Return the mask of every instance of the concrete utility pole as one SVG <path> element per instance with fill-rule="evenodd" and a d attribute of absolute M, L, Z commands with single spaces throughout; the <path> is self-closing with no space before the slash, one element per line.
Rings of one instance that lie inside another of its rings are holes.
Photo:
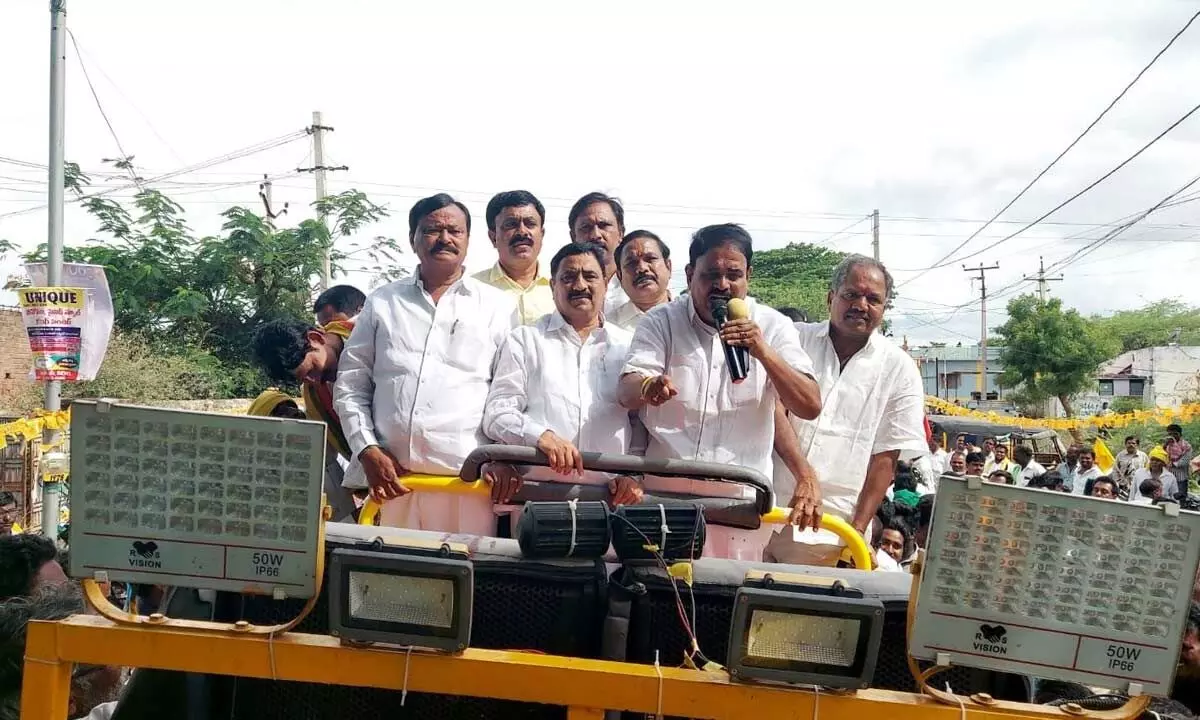
<path fill-rule="evenodd" d="M 980 311 L 981 325 L 980 345 L 979 378 L 977 386 L 979 390 L 981 402 L 987 400 L 987 331 L 986 312 L 987 304 L 986 281 L 986 271 L 998 269 L 1000 265 L 985 266 L 981 264 L 975 268 L 970 268 L 963 266 L 964 272 L 977 273 L 980 284 L 981 307 Z"/>
<path fill-rule="evenodd" d="M 334 131 L 333 127 L 323 125 L 322 115 L 321 111 L 314 111 L 312 117 L 312 125 L 307 129 L 313 138 L 313 158 L 314 166 L 310 168 L 297 168 L 301 172 L 314 172 L 316 191 L 316 200 L 321 201 L 327 197 L 326 180 L 326 171 L 348 170 L 347 166 L 330 167 L 325 164 L 324 145 L 324 133 Z M 331 284 L 331 248 L 327 248 L 324 255 L 321 289 L 327 289 Z M 322 213 L 321 222 L 325 224 L 325 217 Z"/>
<path fill-rule="evenodd" d="M 1064 279 L 1062 275 L 1054 276 L 1046 276 L 1045 271 L 1043 258 L 1039 255 L 1039 271 L 1036 277 L 1026 276 L 1022 277 L 1027 280 L 1036 280 L 1038 283 L 1038 295 L 1041 303 L 1045 303 L 1047 299 L 1048 289 L 1047 282 L 1060 281 Z"/>
<path fill-rule="evenodd" d="M 285 202 L 283 208 L 277 212 L 274 210 L 273 201 L 273 184 L 268 175 L 264 174 L 263 181 L 259 187 L 259 194 L 264 206 L 264 211 L 267 218 L 274 220 L 287 213 L 289 204 Z"/>
<path fill-rule="evenodd" d="M 62 286 L 64 197 L 65 193 L 65 85 L 67 28 L 66 23 L 66 0 L 51 0 L 49 129 L 48 188 L 47 285 Z M 61 495 L 59 483 L 56 479 L 43 485 L 42 514 L 42 534 L 57 542 Z M 46 384 L 44 408 L 53 413 L 61 409 L 61 382 L 49 380 Z M 59 439 L 59 431 L 43 430 L 43 447 L 52 447 Z M 26 498 L 26 509 L 32 498 Z"/>
<path fill-rule="evenodd" d="M 875 209 L 872 214 L 872 227 L 873 241 L 872 240 L 874 260 L 879 261 L 880 259 L 880 249 L 879 226 L 879 210 Z"/>

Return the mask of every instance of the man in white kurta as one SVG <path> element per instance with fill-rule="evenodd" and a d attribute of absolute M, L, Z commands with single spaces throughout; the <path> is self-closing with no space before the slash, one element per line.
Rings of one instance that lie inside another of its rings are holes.
<path fill-rule="evenodd" d="M 814 420 L 791 418 L 802 450 L 819 477 L 824 512 L 844 519 L 870 540 L 869 526 L 894 479 L 897 461 L 914 459 L 929 452 L 924 430 L 924 398 L 922 381 L 913 358 L 878 331 L 892 287 L 891 277 L 880 263 L 863 256 L 850 256 L 836 270 L 829 295 L 831 321 L 797 325 L 801 345 L 811 359 L 822 396 L 822 413 Z M 837 536 L 825 531 L 798 533 L 787 527 L 774 535 L 765 555 L 767 560 L 795 564 L 834 565 L 842 551 Z M 784 468 L 776 466 L 776 493 L 783 495 L 793 480 Z"/>
<path fill-rule="evenodd" d="M 633 335 L 601 317 L 606 287 L 603 271 L 605 255 L 597 246 L 572 243 L 559 250 L 551 262 L 551 281 L 557 310 L 534 324 L 513 330 L 500 350 L 495 376 L 490 389 L 483 423 L 484 433 L 497 442 L 539 448 L 550 460 L 551 468 L 494 469 L 493 499 L 503 504 L 511 497 L 523 479 L 609 484 L 613 505 L 635 502 L 641 491 L 633 480 L 580 470 L 580 452 L 594 452 L 618 455 L 627 453 L 630 431 L 628 411 L 616 402 L 617 383 Z"/>
<path fill-rule="evenodd" d="M 711 309 L 713 299 L 746 298 L 752 258 L 751 237 L 736 224 L 704 227 L 693 236 L 687 269 L 689 294 L 651 309 L 637 327 L 621 379 L 620 400 L 627 408 L 638 409 L 650 436 L 646 457 L 698 460 L 753 468 L 771 480 L 776 403 L 803 417 L 815 417 L 819 411 L 819 390 L 812 378 L 811 364 L 790 321 L 775 310 L 749 300 L 750 317 L 716 326 Z M 770 525 L 751 531 L 709 525 L 704 555 L 759 561 L 771 530 Z M 751 498 L 737 486 L 714 487 L 715 483 L 694 483 L 692 487 L 647 477 L 646 488 Z M 749 373 L 740 384 L 731 381 L 721 342 L 749 349 Z"/>
<path fill-rule="evenodd" d="M 410 491 L 402 485 L 405 474 L 457 475 L 465 459 L 482 441 L 481 423 L 497 349 L 517 322 L 516 304 L 508 294 L 463 274 L 462 267 L 469 241 L 470 219 L 465 207 L 443 194 L 420 200 L 410 213 L 410 240 L 421 262 L 414 276 L 386 285 L 371 294 L 342 353 L 335 390 L 335 405 L 354 456 L 361 460 L 373 497 L 382 502 L 381 525 L 494 536 L 495 520 L 488 497 Z"/>

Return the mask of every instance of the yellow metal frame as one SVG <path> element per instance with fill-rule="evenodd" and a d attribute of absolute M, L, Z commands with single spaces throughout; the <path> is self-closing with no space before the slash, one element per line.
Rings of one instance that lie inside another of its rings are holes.
<path fill-rule="evenodd" d="M 439 492 L 455 494 L 489 494 L 490 489 L 485 481 L 466 482 L 455 476 L 415 475 L 404 476 L 401 480 L 406 488 L 420 492 Z M 864 538 L 847 522 L 839 517 L 823 514 L 821 518 L 821 527 L 837 535 L 845 544 L 856 568 L 874 568 L 872 554 Z M 360 525 L 374 525 L 380 509 L 378 502 L 368 498 L 361 509 L 359 519 Z M 787 525 L 791 509 L 776 507 L 761 517 L 764 523 Z"/>
<path fill-rule="evenodd" d="M 568 706 L 568 720 L 598 720 L 606 709 L 717 720 L 770 717 L 811 717 L 826 720 L 858 720 L 863 717 L 883 717 L 893 720 L 960 720 L 969 713 L 971 720 L 1063 719 L 1085 716 L 1094 720 L 1115 720 L 1128 717 L 1127 711 L 1071 712 L 1060 708 L 999 701 L 983 696 L 962 697 L 963 706 L 946 704 L 926 696 L 882 690 L 864 690 L 846 693 L 817 693 L 810 689 L 734 683 L 725 673 L 474 648 L 455 656 L 343 646 L 331 636 L 290 633 L 278 636 L 242 635 L 216 623 L 171 620 L 154 627 L 116 624 L 102 617 L 78 615 L 58 622 L 35 621 L 28 628 L 21 712 L 22 720 L 67 720 L 71 675 L 74 663 L 150 668 L 186 672 L 487 698 Z"/>

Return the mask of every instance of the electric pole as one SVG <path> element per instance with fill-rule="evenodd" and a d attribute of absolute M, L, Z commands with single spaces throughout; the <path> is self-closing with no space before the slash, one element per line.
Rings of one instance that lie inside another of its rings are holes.
<path fill-rule="evenodd" d="M 986 281 L 986 272 L 998 269 L 1000 265 L 985 266 L 981 264 L 975 268 L 970 268 L 963 266 L 964 272 L 977 273 L 980 284 L 981 307 L 980 312 L 981 324 L 979 374 L 980 401 L 987 401 L 987 365 L 988 361 L 987 354 L 987 331 L 986 314 L 987 304 Z"/>
<path fill-rule="evenodd" d="M 52 0 L 50 9 L 52 16 L 50 46 L 48 193 L 47 283 L 51 287 L 62 286 L 65 177 L 65 99 L 67 22 L 66 13 L 66 0 Z M 42 534 L 57 543 L 61 496 L 60 483 L 56 474 L 42 474 L 53 480 L 43 483 L 41 527 Z M 47 412 L 55 412 L 61 409 L 61 383 L 57 381 L 46 381 L 44 407 Z M 48 451 L 59 442 L 59 431 L 44 429 L 42 447 Z M 25 497 L 25 509 L 31 510 L 32 497 Z"/>
<path fill-rule="evenodd" d="M 264 174 L 263 179 L 259 186 L 259 196 L 264 206 L 264 211 L 267 218 L 273 220 L 287 213 L 289 204 L 285 202 L 283 208 L 277 212 L 274 210 L 273 201 L 273 184 L 268 175 Z"/>
<path fill-rule="evenodd" d="M 1039 271 L 1036 277 L 1023 276 L 1023 279 L 1030 280 L 1036 280 L 1038 283 L 1038 293 L 1040 302 L 1045 303 L 1047 299 L 1048 288 L 1046 283 L 1054 281 L 1061 281 L 1065 278 L 1061 275 L 1049 277 L 1045 274 L 1044 262 L 1041 256 L 1039 256 Z"/>
<path fill-rule="evenodd" d="M 321 201 L 327 196 L 326 183 L 326 171 L 348 170 L 347 166 L 330 167 L 325 164 L 324 145 L 324 133 L 334 131 L 333 127 L 323 125 L 321 111 L 314 111 L 312 117 L 312 125 L 307 129 L 313 138 L 313 168 L 298 168 L 298 172 L 314 172 L 316 191 L 316 201 Z M 323 264 L 321 290 L 327 289 L 331 284 L 331 246 L 325 249 Z M 321 214 L 320 221 L 325 224 L 325 215 Z"/>
<path fill-rule="evenodd" d="M 873 240 L 872 242 L 874 259 L 879 262 L 880 258 L 879 219 L 879 210 L 875 209 L 872 214 L 872 230 Z"/>

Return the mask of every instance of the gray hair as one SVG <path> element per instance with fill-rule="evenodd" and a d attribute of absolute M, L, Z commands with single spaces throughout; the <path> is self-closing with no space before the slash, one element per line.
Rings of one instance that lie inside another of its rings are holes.
<path fill-rule="evenodd" d="M 884 277 L 886 293 L 885 301 L 891 301 L 895 296 L 895 285 L 893 277 L 882 262 L 871 257 L 859 254 L 850 254 L 839 263 L 832 276 L 829 289 L 834 292 L 841 288 L 853 268 L 858 267 L 876 268 Z"/>
<path fill-rule="evenodd" d="M 27 627 L 31 620 L 60 620 L 71 615 L 84 612 L 85 606 L 80 586 L 73 581 L 62 584 L 43 586 L 30 597 L 16 597 L 0 603 L 0 720 L 9 720 L 11 710 L 19 710 L 19 702 L 23 672 Z"/>

